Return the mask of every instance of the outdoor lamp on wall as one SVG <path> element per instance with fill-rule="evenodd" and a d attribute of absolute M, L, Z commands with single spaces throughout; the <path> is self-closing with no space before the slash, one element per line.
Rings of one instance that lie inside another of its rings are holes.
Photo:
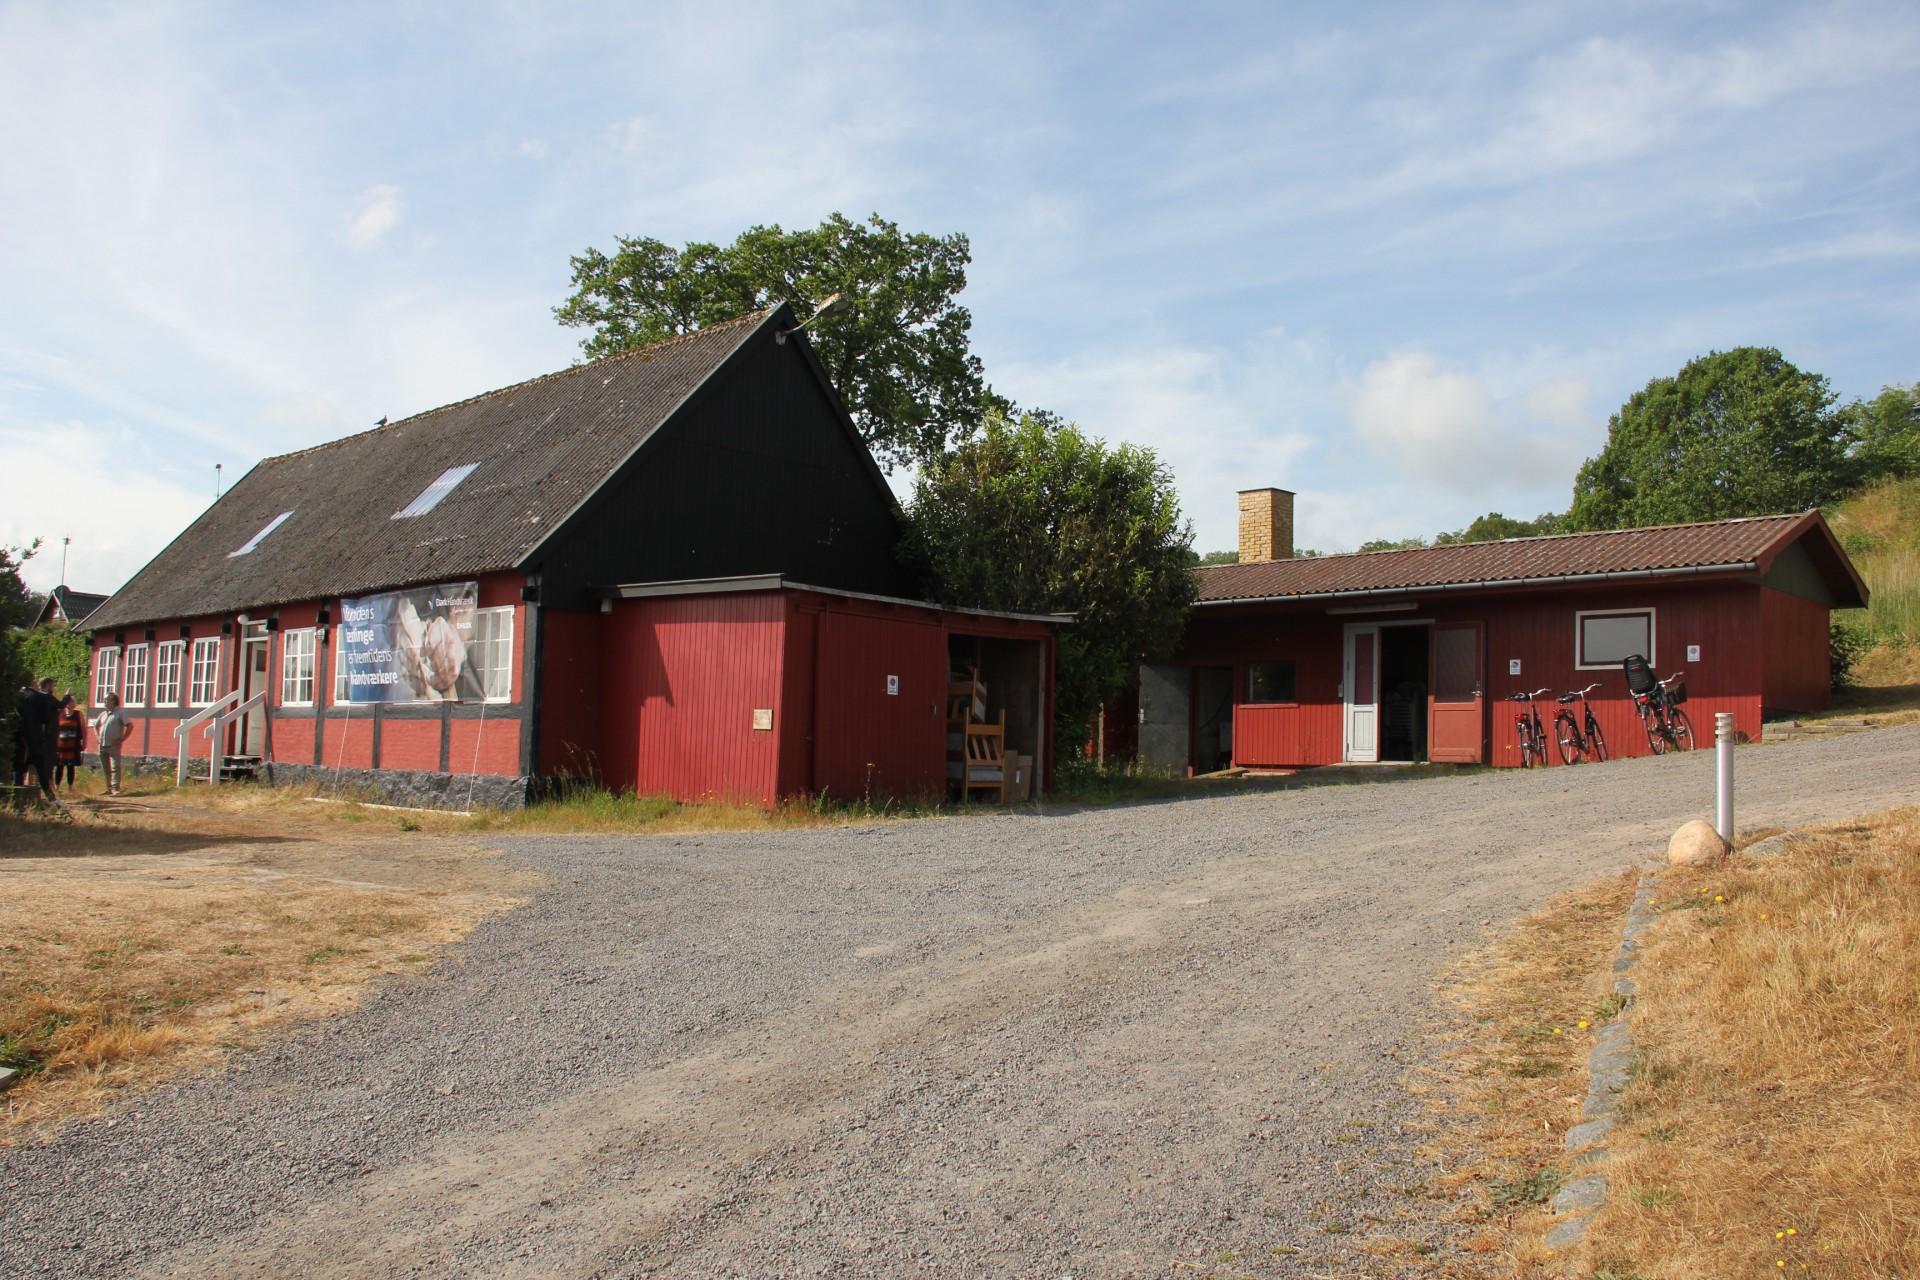
<path fill-rule="evenodd" d="M 845 294 L 836 292 L 823 301 L 805 321 L 786 330 L 777 331 L 775 335 L 776 345 L 783 345 L 791 334 L 798 333 L 825 316 L 836 314 L 847 309 L 852 305 L 851 301 Z"/>
<path fill-rule="evenodd" d="M 144 630 L 143 639 L 150 643 L 156 641 L 157 635 L 155 628 L 150 627 Z"/>

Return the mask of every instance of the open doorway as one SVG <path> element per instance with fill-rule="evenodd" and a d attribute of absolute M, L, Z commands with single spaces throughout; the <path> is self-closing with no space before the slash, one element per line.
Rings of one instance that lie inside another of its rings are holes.
<path fill-rule="evenodd" d="M 1044 759 L 1043 749 L 1049 729 L 1045 701 L 1045 650 L 1041 641 L 955 634 L 949 637 L 949 694 L 947 702 L 948 779 L 962 797 L 985 790 L 990 798 L 1021 801 L 1037 794 L 1035 770 Z"/>
<path fill-rule="evenodd" d="M 1431 629 L 1424 625 L 1387 625 L 1380 628 L 1380 685 L 1382 720 L 1379 759 L 1392 761 L 1418 762 L 1427 760 L 1428 706 Z"/>
<path fill-rule="evenodd" d="M 1193 729 L 1192 760 L 1194 773 L 1201 774 L 1214 772 L 1231 766 L 1233 745 L 1233 711 L 1236 693 L 1234 668 L 1222 666 L 1193 667 L 1192 701 Z"/>

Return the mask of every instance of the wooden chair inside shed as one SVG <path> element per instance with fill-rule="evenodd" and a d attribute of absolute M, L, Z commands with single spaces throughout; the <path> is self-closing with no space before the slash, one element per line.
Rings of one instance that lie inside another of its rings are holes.
<path fill-rule="evenodd" d="M 1009 778 L 1009 765 L 1005 749 L 1005 712 L 994 722 L 970 722 L 964 726 L 964 753 L 962 783 L 962 799 L 970 798 L 974 791 L 992 791 L 996 802 L 1005 803 Z"/>

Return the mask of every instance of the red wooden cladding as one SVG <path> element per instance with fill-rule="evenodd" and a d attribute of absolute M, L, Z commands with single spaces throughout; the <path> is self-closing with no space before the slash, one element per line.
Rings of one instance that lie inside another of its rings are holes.
<path fill-rule="evenodd" d="M 537 769 L 548 776 L 590 777 L 598 773 L 603 707 L 606 701 L 602 675 L 604 616 L 596 612 L 549 610 L 544 615 L 543 664 Z"/>
<path fill-rule="evenodd" d="M 1769 588 L 1760 589 L 1761 620 L 1760 629 L 1764 655 L 1762 695 L 1767 708 L 1813 711 L 1830 706 L 1831 690 L 1828 667 L 1831 641 L 1828 610 L 1817 602 Z"/>
<path fill-rule="evenodd" d="M 1546 687 L 1557 693 L 1599 683 L 1592 702 L 1614 755 L 1647 755 L 1650 745 L 1617 663 L 1595 671 L 1575 668 L 1575 611 L 1651 607 L 1656 610 L 1655 664 L 1662 676 L 1684 669 L 1690 698 L 1687 708 L 1701 746 L 1711 739 L 1715 711 L 1732 711 L 1743 739 L 1759 739 L 1764 706 L 1800 708 L 1825 704 L 1825 608 L 1744 582 L 1701 586 L 1648 586 L 1601 591 L 1538 592 L 1421 603 L 1413 616 L 1382 614 L 1382 622 L 1433 621 L 1439 691 L 1457 693 L 1457 641 L 1448 640 L 1445 624 L 1475 623 L 1484 628 L 1484 702 L 1469 725 L 1438 718 L 1430 726 L 1432 753 L 1453 755 L 1476 732 L 1484 736 L 1489 764 L 1514 766 L 1519 760 L 1511 705 L 1500 701 L 1510 692 Z M 1333 617 L 1312 606 L 1263 607 L 1229 615 L 1202 609 L 1191 620 L 1181 659 L 1196 665 L 1230 663 L 1241 669 L 1253 660 L 1295 663 L 1298 704 L 1236 707 L 1234 763 L 1254 767 L 1286 767 L 1338 763 L 1343 757 L 1340 692 L 1343 623 L 1366 621 L 1364 615 Z M 1541 703 L 1541 718 L 1550 730 L 1556 707 L 1550 696 Z M 1701 648 L 1697 662 L 1686 658 L 1691 645 Z"/>
<path fill-rule="evenodd" d="M 755 728 L 755 711 L 778 713 L 782 667 L 784 601 L 778 591 L 646 599 L 622 602 L 610 617 L 603 674 L 606 702 L 600 746 L 605 776 L 614 786 L 689 800 L 703 798 L 773 805 L 778 798 L 778 728 L 771 718 L 764 729 Z"/>
<path fill-rule="evenodd" d="M 934 622 L 905 617 L 885 619 L 831 611 L 820 616 L 817 651 L 818 679 L 814 702 L 815 724 L 814 790 L 844 799 L 871 796 L 918 799 L 944 790 L 946 755 L 944 705 L 949 667 L 946 631 Z"/>

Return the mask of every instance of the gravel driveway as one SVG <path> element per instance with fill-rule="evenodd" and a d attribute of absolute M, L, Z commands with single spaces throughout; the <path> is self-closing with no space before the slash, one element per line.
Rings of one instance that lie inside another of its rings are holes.
<path fill-rule="evenodd" d="M 1450 1248 L 1448 1231 L 1410 1195 L 1413 1108 L 1399 1082 L 1417 1053 L 1435 975 L 1462 946 L 1562 889 L 1651 855 L 1678 820 L 1711 813 L 1711 752 L 1595 767 L 1247 794 L 1053 816 L 1001 815 L 860 829 L 678 838 L 539 838 L 510 846 L 550 882 L 529 906 L 484 925 L 426 977 L 388 982 L 355 1013 L 304 1027 L 222 1071 L 148 1093 L 113 1117 L 73 1126 L 47 1145 L 0 1152 L 0 1276 L 1167 1275 L 1194 1261 L 1249 1275 L 1365 1274 L 1367 1236 L 1392 1233 Z M 1743 824 L 1791 824 L 1915 802 L 1919 726 L 1739 752 Z"/>

